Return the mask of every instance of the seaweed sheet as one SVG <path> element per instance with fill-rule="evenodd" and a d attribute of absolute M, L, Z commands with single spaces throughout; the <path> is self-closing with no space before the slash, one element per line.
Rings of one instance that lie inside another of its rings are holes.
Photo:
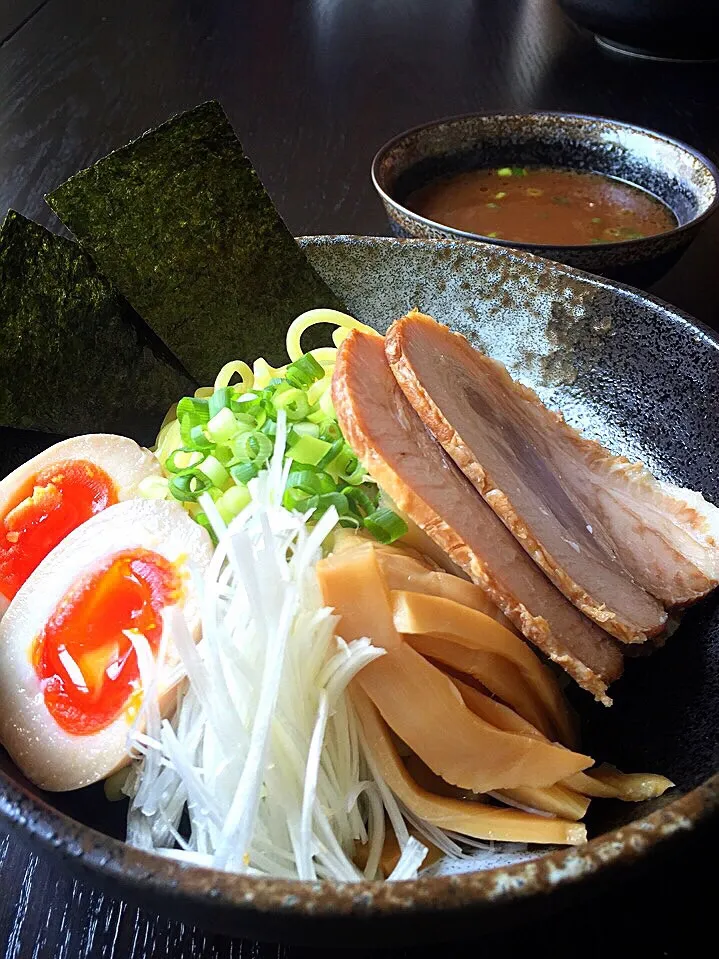
<path fill-rule="evenodd" d="M 220 105 L 212 100 L 176 117 L 71 178 L 47 197 L 48 203 L 112 281 L 191 374 L 204 383 L 211 383 L 220 367 L 231 358 L 251 360 L 262 354 L 273 364 L 285 360 L 285 335 L 288 324 L 301 312 L 318 306 L 344 307 L 307 260 L 272 204 Z"/>
<path fill-rule="evenodd" d="M 39 430 L 65 435 L 94 431 L 125 431 L 145 436 L 155 431 L 169 406 L 194 387 L 193 381 L 165 357 L 157 355 L 140 318 L 76 243 L 56 235 L 11 210 L 0 230 L 0 426 Z"/>

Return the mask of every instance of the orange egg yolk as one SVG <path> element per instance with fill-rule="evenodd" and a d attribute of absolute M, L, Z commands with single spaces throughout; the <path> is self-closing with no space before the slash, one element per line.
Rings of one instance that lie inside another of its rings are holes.
<path fill-rule="evenodd" d="M 116 488 L 108 474 L 98 466 L 86 460 L 73 460 L 54 464 L 42 470 L 23 487 L 15 503 L 0 519 L 0 593 L 10 600 L 48 553 L 72 531 L 95 514 L 117 502 Z"/>
<path fill-rule="evenodd" d="M 101 566 L 79 579 L 59 602 L 36 641 L 33 652 L 33 664 L 40 683 L 47 709 L 61 728 L 74 735 L 88 735 L 101 731 L 128 709 L 141 685 L 136 650 L 124 631 L 136 630 L 146 638 L 152 650 L 156 651 L 162 635 L 161 611 L 181 599 L 181 578 L 175 565 L 154 551 L 138 548 L 114 553 Z"/>

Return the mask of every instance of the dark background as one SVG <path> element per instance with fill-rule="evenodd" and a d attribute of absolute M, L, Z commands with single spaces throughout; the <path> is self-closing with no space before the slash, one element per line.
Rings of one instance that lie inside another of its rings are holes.
<path fill-rule="evenodd" d="M 297 234 L 332 233 L 380 234 L 388 230 L 369 178 L 371 157 L 384 140 L 405 128 L 444 115 L 472 111 L 554 109 L 607 115 L 653 127 L 685 140 L 719 161 L 719 64 L 652 63 L 610 54 L 565 20 L 550 0 L 155 0 L 0 0 L 0 216 L 10 206 L 46 225 L 55 225 L 42 195 L 82 167 L 177 112 L 210 98 L 220 99 L 289 227 Z M 44 855 L 38 857 L 17 837 L 7 837 L 0 825 L 0 956 L 4 959 L 147 959 L 151 956 L 300 959 L 317 951 L 229 941 L 107 898 L 89 884 L 73 880 Z M 614 891 L 614 899 L 587 903 L 528 932 L 509 928 L 494 936 L 479 928 L 474 943 L 432 950 L 435 955 L 472 951 L 566 955 L 693 956 L 692 938 L 712 928 L 700 891 L 717 887 L 702 863 L 717 847 L 689 850 L 674 871 L 655 877 L 654 884 Z M 715 217 L 681 261 L 652 291 L 719 329 L 719 219 Z M 342 954 L 348 943 L 336 942 L 326 954 Z M 395 950 L 393 956 L 416 956 L 417 950 Z"/>

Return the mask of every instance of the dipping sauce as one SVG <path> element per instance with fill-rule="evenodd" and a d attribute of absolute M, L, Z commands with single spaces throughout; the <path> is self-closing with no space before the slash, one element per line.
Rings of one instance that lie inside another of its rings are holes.
<path fill-rule="evenodd" d="M 557 245 L 582 245 L 608 243 L 634 239 L 666 232 L 678 226 L 675 216 L 661 201 L 639 187 L 596 173 L 544 167 L 506 167 L 470 171 L 435 181 L 409 195 L 405 205 L 414 212 L 443 225 L 488 237 L 518 242 Z"/>

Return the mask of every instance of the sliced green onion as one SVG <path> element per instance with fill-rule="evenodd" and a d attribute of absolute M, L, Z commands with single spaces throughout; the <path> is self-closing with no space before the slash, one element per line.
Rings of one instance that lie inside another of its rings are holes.
<path fill-rule="evenodd" d="M 234 485 L 225 491 L 216 502 L 216 506 L 221 516 L 225 522 L 229 522 L 243 510 L 250 502 L 251 496 L 246 486 Z"/>
<path fill-rule="evenodd" d="M 261 432 L 265 435 L 273 439 L 276 435 L 276 422 L 272 419 L 268 418 L 261 428 Z"/>
<path fill-rule="evenodd" d="M 254 462 L 245 462 L 230 467 L 229 471 L 232 478 L 237 484 L 246 485 L 252 479 L 259 474 L 259 469 Z"/>
<path fill-rule="evenodd" d="M 177 415 L 178 419 L 185 415 L 190 415 L 196 417 L 199 421 L 203 420 L 206 422 L 210 419 L 209 404 L 207 399 L 191 397 L 183 397 L 179 402 L 177 408 Z"/>
<path fill-rule="evenodd" d="M 303 490 L 297 487 L 289 487 L 283 495 L 282 505 L 286 509 L 291 510 L 306 511 L 306 504 L 310 496 Z"/>
<path fill-rule="evenodd" d="M 364 526 L 381 544 L 389 544 L 407 533 L 408 528 L 404 520 L 391 510 L 385 507 L 381 507 L 364 518 Z"/>
<path fill-rule="evenodd" d="M 174 475 L 170 478 L 169 485 L 169 490 L 173 497 L 183 502 L 195 502 L 202 493 L 209 492 L 213 485 L 212 480 L 207 476 L 194 470 L 188 470 L 187 472 Z"/>
<path fill-rule="evenodd" d="M 228 387 L 223 387 L 215 390 L 213 394 L 209 398 L 208 404 L 210 419 L 214 418 L 222 409 L 229 408 L 233 397 L 233 390 Z"/>
<path fill-rule="evenodd" d="M 362 521 L 357 517 L 353 515 L 348 515 L 339 517 L 339 526 L 346 528 L 353 528 L 357 529 L 362 525 Z"/>
<path fill-rule="evenodd" d="M 373 502 L 364 490 L 357 486 L 346 486 L 341 491 L 348 499 L 357 512 L 364 516 L 371 514 L 376 509 L 376 503 Z"/>
<path fill-rule="evenodd" d="M 511 177 L 513 173 L 513 169 L 509 167 L 505 167 L 497 170 L 497 175 L 501 177 Z"/>
<path fill-rule="evenodd" d="M 343 468 L 337 470 L 338 477 L 346 483 L 352 486 L 358 485 L 362 483 L 366 474 L 363 466 L 353 454 L 347 461 Z"/>
<path fill-rule="evenodd" d="M 306 395 L 302 390 L 291 388 L 274 396 L 274 405 L 277 410 L 284 410 L 288 421 L 292 422 L 302 420 L 307 416 L 310 410 L 309 404 Z"/>
<path fill-rule="evenodd" d="M 308 494 L 315 495 L 319 495 L 337 491 L 335 482 L 327 473 L 304 470 L 293 471 L 289 474 L 287 482 L 287 489 L 299 489 Z"/>
<path fill-rule="evenodd" d="M 198 425 L 191 428 L 190 433 L 190 441 L 189 446 L 196 451 L 208 451 L 212 449 L 214 444 L 212 440 L 208 438 L 205 432 L 205 427 Z"/>
<path fill-rule="evenodd" d="M 511 170 L 511 174 L 515 176 L 519 176 L 521 177 L 526 176 L 528 172 L 526 168 L 522 167 L 512 167 Z"/>
<path fill-rule="evenodd" d="M 218 540 L 211 523 L 204 511 L 200 511 L 195 514 L 193 518 L 199 525 L 206 529 L 210 536 L 214 545 L 217 545 Z"/>
<path fill-rule="evenodd" d="M 286 379 L 289 384 L 294 387 L 306 390 L 312 383 L 324 377 L 325 373 L 323 368 L 311 354 L 305 354 L 289 365 L 286 371 Z"/>
<path fill-rule="evenodd" d="M 289 450 L 289 454 L 295 462 L 315 466 L 317 466 L 332 448 L 332 444 L 309 435 L 301 435 Z"/>
<path fill-rule="evenodd" d="M 320 438 L 320 428 L 318 424 L 303 421 L 294 424 L 290 432 L 289 437 L 290 442 L 296 442 L 300 436 L 311 436 L 315 438 Z"/>
<path fill-rule="evenodd" d="M 167 472 L 175 474 L 179 474 L 197 466 L 202 463 L 207 454 L 196 449 L 191 449 L 187 447 L 182 447 L 173 451 L 165 460 L 164 467 Z M 177 457 L 182 457 L 186 460 L 181 463 L 177 463 Z"/>
<path fill-rule="evenodd" d="M 231 446 L 222 444 L 224 445 L 217 445 L 214 447 L 213 454 L 216 458 L 223 466 L 227 467 L 235 462 L 236 458 Z"/>
<path fill-rule="evenodd" d="M 330 448 L 320 461 L 316 465 L 325 470 L 343 451 L 346 445 L 343 439 L 338 439 L 332 443 Z"/>
<path fill-rule="evenodd" d="M 343 438 L 338 424 L 333 420 L 324 420 L 320 425 L 320 429 L 319 438 L 331 443 L 336 441 Z"/>
<path fill-rule="evenodd" d="M 192 429 L 197 426 L 203 426 L 210 420 L 208 400 L 189 397 L 183 397 L 178 404 L 177 411 L 177 418 L 180 425 L 180 431 L 183 444 L 187 446 L 191 441 L 190 437 Z"/>
<path fill-rule="evenodd" d="M 254 430 L 258 428 L 258 417 L 250 414 L 242 413 L 233 413 L 234 419 L 238 426 L 238 431 L 243 431 Z M 258 416 L 264 413 L 262 410 L 258 410 Z"/>
<path fill-rule="evenodd" d="M 210 480 L 212 485 L 221 489 L 228 483 L 230 476 L 228 472 L 220 461 L 214 455 L 210 455 L 196 468 Z"/>
<path fill-rule="evenodd" d="M 227 443 L 238 431 L 240 427 L 236 418 L 229 407 L 229 405 L 220 409 L 218 413 L 211 418 L 206 427 L 207 436 L 216 443 Z M 254 423 L 253 417 L 247 417 L 247 419 L 252 419 Z"/>
<path fill-rule="evenodd" d="M 263 431 L 250 431 L 241 433 L 232 440 L 230 446 L 236 458 L 241 462 L 253 461 L 257 466 L 263 465 L 270 457 L 273 447 L 272 439 Z"/>
<path fill-rule="evenodd" d="M 251 403 L 243 403 L 232 401 L 231 408 L 236 421 L 241 429 L 258 429 L 262 427 L 267 419 L 267 414 L 262 400 L 258 400 Z"/>
<path fill-rule="evenodd" d="M 305 501 L 305 510 L 314 509 L 319 514 L 323 513 L 331 507 L 336 507 L 339 516 L 350 515 L 348 499 L 342 494 L 338 492 L 332 492 L 310 497 Z"/>

